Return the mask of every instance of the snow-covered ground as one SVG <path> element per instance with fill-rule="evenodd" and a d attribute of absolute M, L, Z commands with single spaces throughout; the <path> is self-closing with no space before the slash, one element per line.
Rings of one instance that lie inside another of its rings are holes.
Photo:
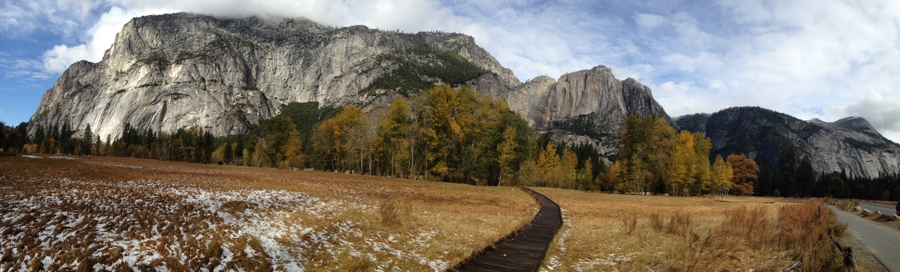
<path fill-rule="evenodd" d="M 362 200 L 361 195 L 373 193 L 372 189 L 362 192 L 351 190 L 325 198 L 290 190 L 240 188 L 236 186 L 211 186 L 154 178 L 128 180 L 123 182 L 74 180 L 68 178 L 46 177 L 22 179 L 0 174 L 0 270 L 87 270 L 183 271 L 253 271 L 262 270 L 293 271 L 342 269 L 348 260 L 359 260 L 361 267 L 378 271 L 396 270 L 399 264 L 416 264 L 420 267 L 406 267 L 402 269 L 443 271 L 450 267 L 444 255 L 458 249 L 441 244 L 441 240 L 452 233 L 443 233 L 426 227 L 406 228 L 400 231 L 379 227 L 378 204 Z M 171 179 L 193 179 L 189 169 L 162 169 L 156 171 L 179 171 Z M 96 166 L 134 169 L 145 166 L 107 164 Z M 427 221 L 431 215 L 424 213 L 417 216 Z"/>

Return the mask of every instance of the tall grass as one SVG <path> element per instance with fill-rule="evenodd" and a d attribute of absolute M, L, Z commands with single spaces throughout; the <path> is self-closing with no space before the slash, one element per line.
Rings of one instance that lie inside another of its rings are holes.
<path fill-rule="evenodd" d="M 630 234 L 634 233 L 633 232 L 637 227 L 638 216 L 633 214 L 629 214 L 622 217 L 623 226 L 625 233 Z"/>
<path fill-rule="evenodd" d="M 767 247 L 774 247 L 785 252 L 790 259 L 799 263 L 799 271 L 838 271 L 843 270 L 842 253 L 834 247 L 835 237 L 840 237 L 847 227 L 836 222 L 833 215 L 823 204 L 821 200 L 812 199 L 796 204 L 779 207 L 775 219 L 767 215 L 766 209 L 760 207 L 752 208 L 740 208 L 727 211 L 724 220 L 707 231 L 687 226 L 687 229 L 678 228 L 687 232 L 676 255 L 678 261 L 669 266 L 667 270 L 694 271 L 700 270 L 704 271 L 717 270 L 720 264 L 731 261 L 740 261 L 739 254 L 743 251 L 763 250 Z M 676 222 L 675 218 L 690 222 L 690 216 L 681 215 L 672 217 L 672 222 Z M 666 233 L 675 234 L 684 234 L 672 231 L 671 223 Z"/>
<path fill-rule="evenodd" d="M 743 271 L 747 270 L 766 271 L 792 270 L 801 271 L 843 271 L 842 255 L 834 245 L 834 237 L 839 237 L 845 229 L 824 206 L 821 200 L 808 200 L 797 202 L 773 199 L 739 198 L 716 199 L 610 195 L 541 188 L 539 191 L 555 201 L 566 210 L 566 215 L 570 220 L 565 245 L 558 244 L 547 253 L 554 262 L 554 271 L 634 271 L 643 270 L 666 271 Z M 608 231 L 623 226 L 625 231 Z M 799 267 L 788 269 L 798 263 Z M 635 220 L 633 231 L 630 226 Z"/>
<path fill-rule="evenodd" d="M 842 253 L 833 246 L 836 237 L 840 237 L 846 229 L 846 226 L 835 221 L 833 213 L 823 205 L 822 199 L 811 199 L 800 204 L 785 206 L 779 209 L 778 218 L 777 234 L 773 239 L 781 244 L 795 259 L 801 262 L 801 270 L 810 271 L 835 271 L 842 269 Z"/>

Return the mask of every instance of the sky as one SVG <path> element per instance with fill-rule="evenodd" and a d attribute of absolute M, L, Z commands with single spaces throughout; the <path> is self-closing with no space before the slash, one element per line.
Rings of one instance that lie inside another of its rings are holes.
<path fill-rule="evenodd" d="M 830 122 L 850 116 L 864 117 L 884 135 L 895 142 L 900 142 L 900 48 L 900 0 L 730 0 L 708 1 L 674 0 L 649 1 L 635 0 L 562 1 L 522 0 L 500 1 L 465 0 L 449 1 L 427 0 L 149 0 L 0 0 L 0 121 L 14 125 L 28 120 L 35 111 L 43 95 L 70 64 L 80 60 L 99 62 L 123 25 L 132 17 L 185 11 L 220 16 L 262 16 L 303 17 L 331 26 L 365 25 L 374 28 L 410 32 L 434 30 L 469 34 L 505 67 L 512 69 L 522 82 L 543 74 L 556 79 L 563 74 L 602 65 L 610 67 L 617 79 L 634 78 L 651 88 L 656 99 L 672 117 L 695 113 L 712 113 L 733 106 L 758 106 L 789 114 L 804 120 L 815 118 Z"/>

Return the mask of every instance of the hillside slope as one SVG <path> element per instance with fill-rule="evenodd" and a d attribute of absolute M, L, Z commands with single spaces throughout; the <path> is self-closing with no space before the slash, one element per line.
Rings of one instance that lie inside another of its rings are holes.
<path fill-rule="evenodd" d="M 849 117 L 831 123 L 818 120 L 804 121 L 788 115 L 757 107 L 740 107 L 723 110 L 710 115 L 700 114 L 679 117 L 676 122 L 680 128 L 697 132 L 704 132 L 712 141 L 712 153 L 725 155 L 732 154 L 745 154 L 771 169 L 777 169 L 782 150 L 795 149 L 799 158 L 805 156 L 809 158 L 816 172 L 823 173 L 843 172 L 852 177 L 878 177 L 884 174 L 895 174 L 900 168 L 900 146 L 882 136 L 865 119 L 858 117 Z"/>

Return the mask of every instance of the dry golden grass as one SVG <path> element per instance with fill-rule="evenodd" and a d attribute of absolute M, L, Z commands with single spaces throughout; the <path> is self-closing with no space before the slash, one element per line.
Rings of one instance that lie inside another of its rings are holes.
<path fill-rule="evenodd" d="M 826 220 L 833 217 L 820 201 L 795 201 L 771 198 L 731 197 L 715 197 L 693 198 L 604 194 L 545 188 L 535 189 L 558 203 L 563 210 L 564 224 L 548 253 L 542 270 L 570 271 L 745 271 L 752 269 L 759 271 L 775 271 L 788 268 L 801 260 L 800 271 L 831 271 L 841 264 L 828 232 L 841 232 L 840 227 Z"/>
<path fill-rule="evenodd" d="M 316 172 L 190 164 L 135 159 L 80 157 L 76 159 L 3 157 L 0 161 L 0 270 L 175 270 L 226 269 L 251 271 L 270 270 L 414 270 L 444 270 L 530 221 L 537 210 L 537 204 L 528 194 L 513 188 L 483 187 Z"/>

